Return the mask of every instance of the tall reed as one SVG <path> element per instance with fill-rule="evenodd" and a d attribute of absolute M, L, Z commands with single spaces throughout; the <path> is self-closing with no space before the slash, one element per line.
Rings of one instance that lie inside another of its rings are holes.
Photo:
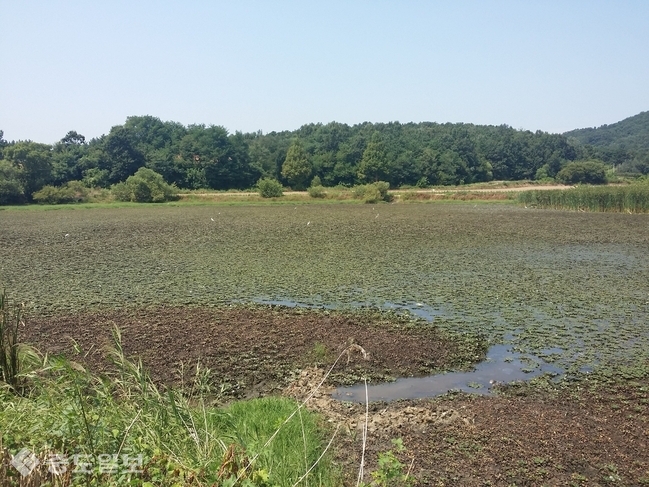
<path fill-rule="evenodd" d="M 626 186 L 579 186 L 575 188 L 564 190 L 553 190 L 543 191 L 533 190 L 520 193 L 518 199 L 520 203 L 530 206 L 541 208 L 564 209 L 582 211 L 644 213 L 649 212 L 649 184 L 634 184 Z"/>
<path fill-rule="evenodd" d="M 20 392 L 19 376 L 21 368 L 21 363 L 19 355 L 18 330 L 22 323 L 22 305 L 17 305 L 10 301 L 5 290 L 0 295 L 0 380 L 15 392 Z"/>

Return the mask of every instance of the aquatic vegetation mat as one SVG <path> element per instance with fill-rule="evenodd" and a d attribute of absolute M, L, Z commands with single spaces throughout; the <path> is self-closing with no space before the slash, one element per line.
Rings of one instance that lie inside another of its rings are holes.
<path fill-rule="evenodd" d="M 427 310 L 440 329 L 486 336 L 493 343 L 509 342 L 517 351 L 536 354 L 574 372 L 606 369 L 634 376 L 645 373 L 649 348 L 649 214 L 579 213 L 526 209 L 512 205 L 428 204 L 131 207 L 40 211 L 0 211 L 0 281 L 17 298 L 27 301 L 29 315 L 35 315 L 157 305 L 212 306 L 258 299 L 294 301 L 314 306 L 327 305 L 338 307 L 397 305 Z M 195 340 L 187 323 L 187 340 Z"/>

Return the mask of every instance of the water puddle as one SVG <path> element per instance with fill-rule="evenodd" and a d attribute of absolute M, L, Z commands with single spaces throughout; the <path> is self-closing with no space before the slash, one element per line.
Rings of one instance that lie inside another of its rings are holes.
<path fill-rule="evenodd" d="M 492 393 L 491 388 L 498 383 L 508 383 L 520 380 L 527 380 L 545 374 L 550 374 L 556 376 L 563 374 L 564 370 L 532 355 L 513 352 L 509 345 L 493 345 L 488 351 L 486 360 L 476 366 L 476 370 L 469 372 L 453 372 L 418 378 L 407 378 L 399 379 L 393 382 L 368 386 L 368 396 L 370 401 L 392 401 L 400 399 L 414 399 L 435 397 L 453 391 L 460 391 L 488 396 Z M 365 386 L 361 384 L 349 387 L 338 388 L 331 396 L 336 399 L 354 402 L 365 402 Z"/>
<path fill-rule="evenodd" d="M 379 309 L 408 313 L 433 323 L 436 316 L 447 316 L 451 313 L 441 308 L 434 308 L 418 302 L 413 302 L 395 303 L 386 301 Z M 256 298 L 251 301 L 258 304 L 305 308 L 337 310 L 342 306 L 327 304 L 320 305 L 303 303 L 288 299 L 270 299 Z M 368 308 L 368 303 L 358 302 L 352 302 L 345 305 L 353 309 Z"/>
<path fill-rule="evenodd" d="M 494 385 L 528 380 L 546 374 L 556 377 L 564 375 L 565 370 L 543 359 L 562 354 L 564 350 L 557 348 L 543 349 L 538 356 L 515 351 L 513 345 L 498 344 L 490 347 L 485 360 L 477 365 L 474 371 L 466 372 L 451 372 L 416 378 L 404 378 L 391 382 L 368 386 L 369 401 L 392 401 L 402 399 L 416 399 L 433 397 L 456 391 L 490 396 Z M 419 302 L 405 302 L 384 302 L 381 309 L 407 313 L 432 322 L 439 316 L 450 316 L 452 312 L 443 308 L 434 308 Z M 365 385 L 359 384 L 349 387 L 338 388 L 331 396 L 335 399 L 354 402 L 365 402 Z M 253 299 L 258 304 L 338 310 L 340 306 L 328 304 L 319 305 L 303 303 L 288 299 Z M 503 337 L 505 342 L 514 342 L 520 330 L 515 330 Z M 354 302 L 346 304 L 352 308 L 367 307 L 367 303 Z"/>

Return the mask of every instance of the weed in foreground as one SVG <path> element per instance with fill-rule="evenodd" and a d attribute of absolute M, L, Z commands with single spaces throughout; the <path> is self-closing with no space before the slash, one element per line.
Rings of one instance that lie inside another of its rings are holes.
<path fill-rule="evenodd" d="M 42 367 L 24 376 L 29 385 L 24 396 L 17 396 L 8 388 L 0 389 L 0 399 L 5 407 L 0 412 L 1 450 L 6 460 L 0 468 L 1 485 L 115 485 L 160 486 L 183 485 L 279 486 L 304 485 L 337 485 L 337 476 L 322 449 L 323 441 L 316 417 L 289 399 L 272 397 L 235 403 L 225 408 L 208 407 L 202 394 L 206 373 L 198 369 L 198 377 L 189 388 L 181 390 L 161 390 L 152 381 L 140 362 L 127 359 L 122 349 L 120 333 L 115 330 L 115 346 L 108 352 L 115 368 L 108 376 L 93 375 L 79 364 L 60 357 L 45 357 Z M 28 451 L 40 463 L 24 478 L 8 463 Z M 112 459 L 112 469 L 106 469 L 106 459 Z M 81 460 L 84 464 L 84 474 L 78 471 Z M 135 470 L 125 468 L 127 458 Z"/>

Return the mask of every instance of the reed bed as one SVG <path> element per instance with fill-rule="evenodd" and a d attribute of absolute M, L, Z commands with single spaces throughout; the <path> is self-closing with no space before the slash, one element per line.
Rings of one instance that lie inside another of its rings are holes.
<path fill-rule="evenodd" d="M 581 186 L 567 190 L 535 191 L 537 190 L 526 191 L 519 194 L 519 202 L 529 206 L 541 208 L 564 209 L 580 211 L 614 212 L 627 213 L 649 213 L 649 184 L 636 184 L 627 186 Z"/>

